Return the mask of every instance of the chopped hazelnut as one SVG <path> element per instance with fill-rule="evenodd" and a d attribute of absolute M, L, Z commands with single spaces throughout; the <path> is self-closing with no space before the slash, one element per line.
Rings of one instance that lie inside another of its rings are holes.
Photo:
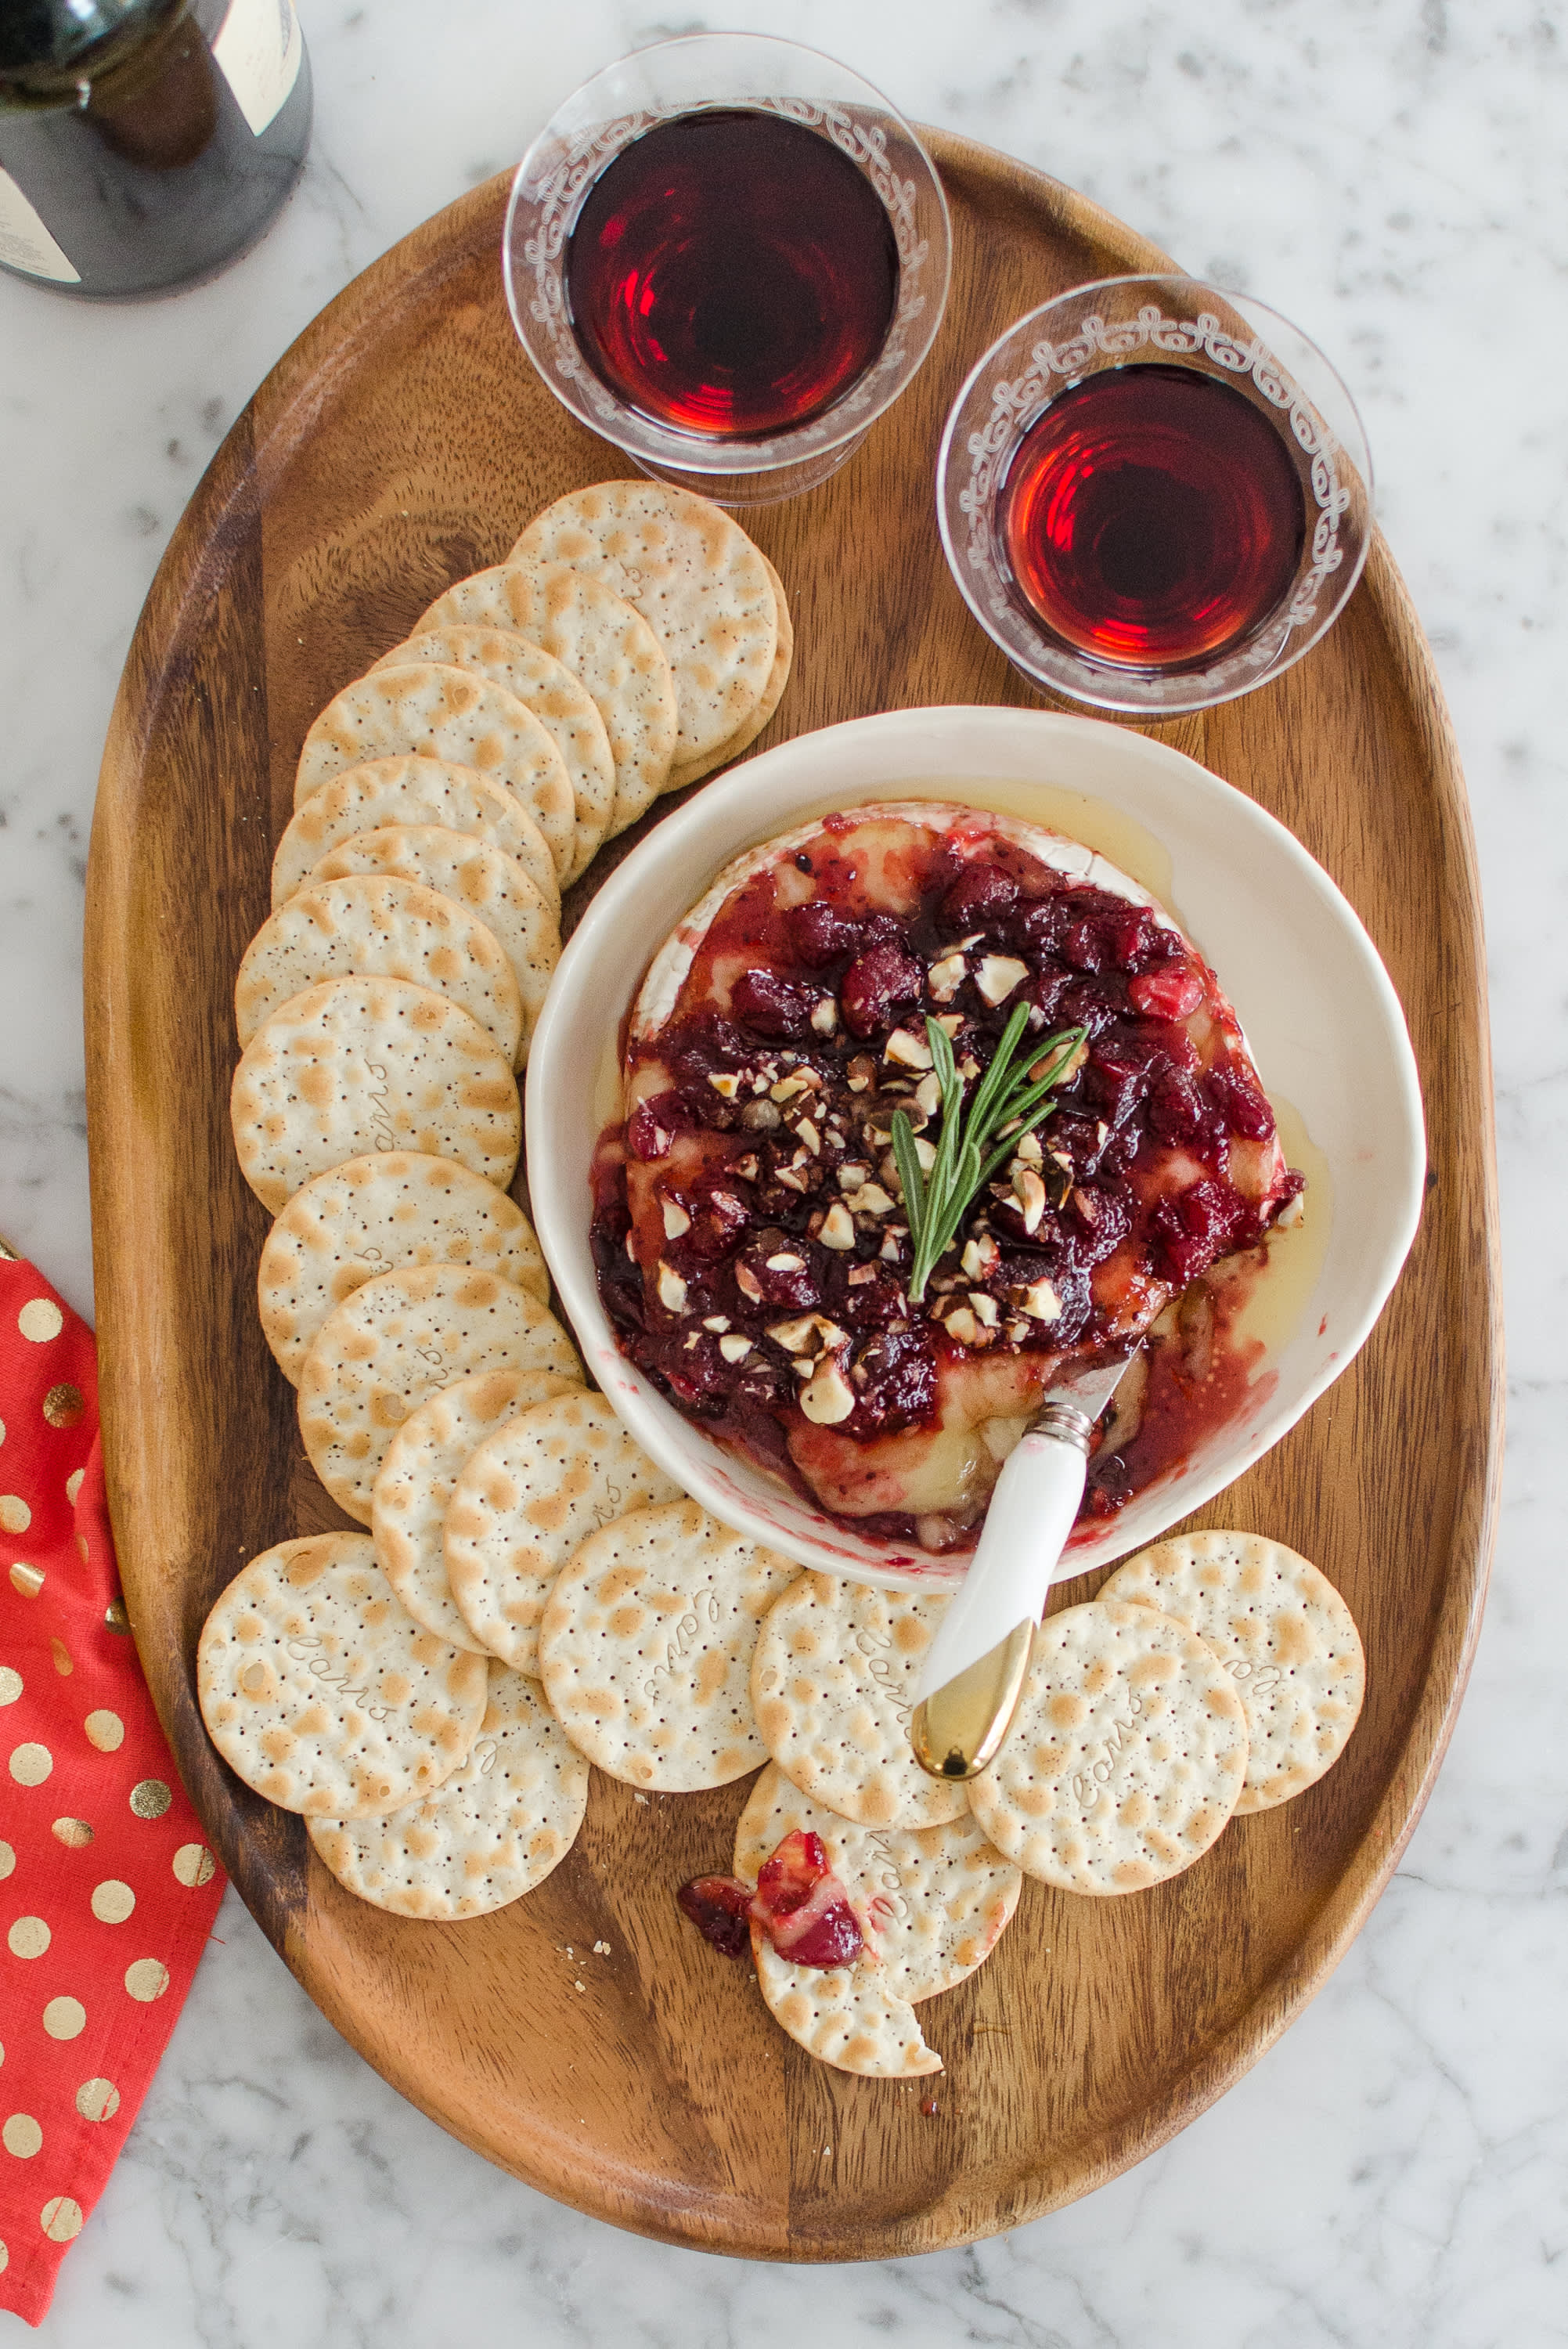
<path fill-rule="evenodd" d="M 755 1276 L 746 1265 L 738 1263 L 735 1272 L 737 1287 L 750 1302 L 761 1302 L 763 1295 L 761 1288 Z"/>
<path fill-rule="evenodd" d="M 766 1268 L 771 1271 L 785 1272 L 799 1271 L 805 1269 L 805 1261 L 799 1255 L 788 1251 L 780 1251 L 766 1258 Z"/>
<path fill-rule="evenodd" d="M 927 988 L 932 999 L 940 1003 L 950 1002 L 967 973 L 964 953 L 954 950 L 928 967 Z"/>
<path fill-rule="evenodd" d="M 838 1007 L 834 998 L 830 996 L 821 998 L 814 1007 L 810 1016 L 810 1024 L 814 1032 L 824 1037 L 835 1032 L 838 1023 Z"/>
<path fill-rule="evenodd" d="M 739 1088 L 740 1079 L 737 1073 L 727 1071 L 709 1071 L 707 1080 L 712 1089 L 727 1100 L 734 1100 Z"/>
<path fill-rule="evenodd" d="M 985 1278 L 989 1277 L 999 1260 L 1000 1251 L 996 1242 L 989 1234 L 973 1237 L 965 1243 L 961 1260 L 963 1272 L 968 1278 Z"/>
<path fill-rule="evenodd" d="M 660 1259 L 657 1275 L 657 1291 L 660 1302 L 673 1315 L 682 1315 L 686 1310 L 687 1283 L 665 1260 Z"/>
<path fill-rule="evenodd" d="M 727 1331 L 730 1326 L 728 1317 L 721 1314 L 704 1318 L 702 1325 L 705 1330 L 717 1333 Z"/>
<path fill-rule="evenodd" d="M 855 1401 L 853 1390 L 834 1361 L 830 1359 L 819 1368 L 800 1394 L 800 1407 L 805 1416 L 816 1424 L 835 1424 L 851 1415 Z"/>
<path fill-rule="evenodd" d="M 1026 1232 L 1032 1236 L 1038 1229 L 1047 1203 L 1045 1186 L 1038 1174 L 1032 1168 L 1015 1161 L 1009 1170 L 1012 1190 L 1021 1213 Z"/>
<path fill-rule="evenodd" d="M 798 1139 L 814 1154 L 820 1154 L 820 1137 L 819 1129 L 810 1118 L 802 1118 L 793 1129 Z"/>
<path fill-rule="evenodd" d="M 935 1114 L 942 1105 L 942 1091 L 940 1079 L 934 1071 L 922 1078 L 915 1089 L 914 1099 L 920 1109 L 929 1117 Z"/>
<path fill-rule="evenodd" d="M 987 955 L 982 958 L 975 978 L 976 989 L 986 1002 L 994 1008 L 1005 1000 L 1028 975 L 1028 965 L 1012 957 Z"/>
<path fill-rule="evenodd" d="M 770 1089 L 771 1098 L 776 1102 L 781 1103 L 808 1089 L 805 1079 L 799 1072 L 792 1072 L 773 1084 Z"/>
<path fill-rule="evenodd" d="M 835 1201 L 828 1211 L 818 1237 L 825 1247 L 842 1251 L 851 1248 L 854 1245 L 855 1228 L 852 1217 L 843 1201 Z"/>
<path fill-rule="evenodd" d="M 862 1162 L 846 1162 L 838 1168 L 838 1179 L 841 1189 L 846 1193 L 857 1193 L 870 1179 L 871 1169 Z"/>
<path fill-rule="evenodd" d="M 847 1071 L 847 1082 L 850 1090 L 858 1092 L 866 1091 L 874 1081 L 876 1065 L 868 1055 L 857 1055 L 849 1061 Z"/>
<path fill-rule="evenodd" d="M 1026 1286 L 1021 1296 L 1015 1293 L 1014 1300 L 1030 1319 L 1044 1322 L 1053 1321 L 1061 1316 L 1062 1304 L 1049 1279 L 1042 1278 Z"/>
<path fill-rule="evenodd" d="M 985 1328 L 995 1329 L 1000 1319 L 996 1301 L 987 1293 L 981 1289 L 968 1292 L 968 1304 L 979 1323 Z"/>
<path fill-rule="evenodd" d="M 916 1070 L 929 1070 L 933 1064 L 931 1047 L 926 1039 L 903 1028 L 895 1028 L 889 1036 L 883 1053 L 884 1059 L 892 1064 Z"/>
<path fill-rule="evenodd" d="M 665 1197 L 661 1201 L 665 1236 L 668 1238 L 678 1238 L 690 1230 L 691 1217 L 685 1208 L 676 1199 Z"/>
<path fill-rule="evenodd" d="M 720 1354 L 726 1361 L 733 1364 L 744 1361 L 752 1350 L 752 1341 L 739 1333 L 729 1333 L 720 1338 L 719 1344 Z"/>
<path fill-rule="evenodd" d="M 895 1203 L 888 1192 L 878 1184 L 868 1182 L 860 1186 L 853 1195 L 853 1206 L 855 1212 L 879 1216 L 891 1212 Z"/>
<path fill-rule="evenodd" d="M 1088 1057 L 1089 1049 L 1087 1038 L 1081 1040 L 1065 1064 L 1058 1071 L 1055 1081 L 1065 1085 L 1081 1070 Z M 1040 1058 L 1030 1069 L 1029 1075 L 1032 1081 L 1041 1081 L 1049 1072 L 1055 1055 Z"/>
<path fill-rule="evenodd" d="M 770 1100 L 761 1099 L 749 1102 L 741 1112 L 741 1124 L 751 1131 L 768 1131 L 779 1127 L 782 1122 L 779 1109 Z"/>
<path fill-rule="evenodd" d="M 966 1347 L 974 1347 L 979 1336 L 979 1325 L 974 1313 L 965 1305 L 949 1312 L 944 1318 L 944 1326 L 948 1334 L 956 1342 Z"/>

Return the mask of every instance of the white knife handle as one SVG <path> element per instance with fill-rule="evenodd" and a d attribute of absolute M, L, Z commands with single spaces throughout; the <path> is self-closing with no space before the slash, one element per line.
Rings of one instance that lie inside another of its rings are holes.
<path fill-rule="evenodd" d="M 1042 1424 L 1026 1433 L 1005 1464 L 992 1495 L 981 1537 L 964 1584 L 948 1606 L 924 1661 L 915 1702 L 925 1701 L 1003 1641 L 1019 1622 L 1039 1619 L 1083 1495 L 1090 1423 L 1070 1406 L 1055 1405 L 1042 1414 Z"/>

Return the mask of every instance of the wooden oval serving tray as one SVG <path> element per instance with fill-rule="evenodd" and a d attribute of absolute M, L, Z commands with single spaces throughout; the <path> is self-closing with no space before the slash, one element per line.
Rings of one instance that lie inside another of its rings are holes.
<path fill-rule="evenodd" d="M 291 1392 L 266 1352 L 253 1291 L 267 1217 L 237 1173 L 227 1121 L 235 966 L 268 908 L 269 865 L 308 721 L 453 579 L 497 559 L 549 499 L 628 468 L 555 403 L 518 349 L 501 295 L 499 253 L 506 186 L 497 179 L 426 224 L 348 288 L 289 351 L 227 437 L 173 538 L 137 631 L 110 728 L 93 833 L 87 944 L 90 1137 L 105 1442 L 126 1596 L 160 1713 L 214 1846 L 271 1939 L 324 2013 L 394 2085 L 485 2157 L 582 2209 L 665 2240 L 747 2255 L 823 2261 L 911 2253 L 1001 2230 L 1085 2192 L 1160 2145 L 1250 2065 L 1326 1979 L 1380 1891 L 1424 1802 L 1452 1724 L 1477 1629 L 1492 1535 L 1501 1432 L 1495 1217 L 1480 905 L 1464 788 L 1426 646 L 1382 543 L 1338 626 L 1286 677 L 1237 703 L 1158 730 L 1283 818 L 1347 893 L 1377 943 L 1405 1004 L 1425 1087 L 1432 1169 L 1425 1223 L 1388 1310 L 1353 1368 L 1203 1521 L 1267 1530 L 1323 1564 L 1354 1607 L 1369 1661 L 1366 1714 L 1341 1764 L 1284 1810 L 1236 1821 L 1204 1858 L 1171 1884 L 1117 1901 L 1063 1898 L 1031 1883 L 993 1961 L 922 2014 L 948 2069 L 929 2117 L 920 2090 L 854 2080 L 810 2061 L 769 2021 L 748 1973 L 710 1954 L 675 1909 L 682 1878 L 727 1862 L 745 1787 L 647 1803 L 596 1774 L 584 1828 L 570 1857 L 535 1895 L 493 1916 L 449 1927 L 400 1920 L 350 1899 L 311 1854 L 301 1824 L 239 1786 L 207 1744 L 193 1694 L 195 1640 L 213 1597 L 253 1552 L 338 1520 L 302 1459 Z M 932 137 L 955 216 L 954 297 L 939 342 L 914 387 L 828 486 L 753 521 L 789 590 L 799 638 L 793 682 L 763 741 L 885 708 L 1028 698 L 960 603 L 937 542 L 933 468 L 944 413 L 972 360 L 1012 318 L 1078 282 L 1171 264 L 1113 219 L 1049 180 L 955 137 Z"/>

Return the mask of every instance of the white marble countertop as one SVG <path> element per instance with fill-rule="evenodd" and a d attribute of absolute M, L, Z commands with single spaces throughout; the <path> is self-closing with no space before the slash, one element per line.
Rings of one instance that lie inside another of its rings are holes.
<path fill-rule="evenodd" d="M 1305 326 L 1341 364 L 1362 404 L 1379 467 L 1381 517 L 1438 654 L 1467 764 L 1489 902 L 1511 1361 L 1508 1491 L 1491 1608 L 1466 1707 L 1433 1800 L 1379 1909 L 1315 2004 L 1241 2085 L 1161 2154 L 1083 2203 L 974 2250 L 882 2265 L 789 2271 L 670 2250 L 609 2230 L 494 2172 L 397 2098 L 315 2013 L 232 1893 L 159 2076 L 105 2197 L 67 2260 L 42 2337 L 54 2349 L 314 2349 L 352 2342 L 404 2349 L 478 2337 L 610 2349 L 719 2349 L 787 2323 L 830 2349 L 899 2336 L 909 2348 L 1356 2344 L 1357 2349 L 1518 2349 L 1568 2338 L 1568 1796 L 1560 1755 L 1568 1588 L 1562 1571 L 1559 1329 L 1568 1266 L 1553 1152 L 1568 1135 L 1568 804 L 1546 651 L 1564 601 L 1568 485 L 1561 389 L 1568 332 L 1563 126 L 1568 103 L 1568 20 L 1557 0 L 992 0 L 965 10 L 919 0 L 739 0 L 717 16 L 659 20 L 610 0 L 555 11 L 504 0 L 302 0 L 318 89 L 315 144 L 303 189 L 263 247 L 208 288 L 142 307 L 97 309 L 0 279 L 0 1224 L 84 1308 L 89 1264 L 78 972 L 83 877 L 99 747 L 139 602 L 181 508 L 235 411 L 293 336 L 357 271 L 426 215 L 516 157 L 558 98 L 602 62 L 653 36 L 712 23 L 785 33 L 845 57 L 909 111 L 1014 151 L 1099 199 L 1200 273 L 1259 292 Z"/>

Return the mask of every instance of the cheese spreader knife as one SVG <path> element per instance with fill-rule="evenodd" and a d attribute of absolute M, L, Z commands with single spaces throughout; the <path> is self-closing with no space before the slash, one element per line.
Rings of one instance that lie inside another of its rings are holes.
<path fill-rule="evenodd" d="M 1056 1385 L 1003 1466 L 993 1493 L 978 1545 L 963 1585 L 948 1607 L 924 1661 L 911 1719 L 911 1738 L 916 1760 L 934 1777 L 965 1780 L 985 1769 L 1001 1747 L 1022 1691 L 1034 1633 L 1081 1502 L 1093 1426 L 1140 1348 L 1079 1366 Z"/>

